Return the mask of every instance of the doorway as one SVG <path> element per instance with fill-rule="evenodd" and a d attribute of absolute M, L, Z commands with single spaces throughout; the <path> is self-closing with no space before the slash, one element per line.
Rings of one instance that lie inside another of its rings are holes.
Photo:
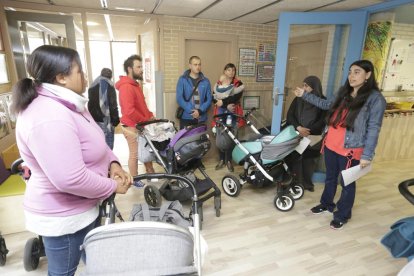
<path fill-rule="evenodd" d="M 283 115 L 282 119 L 286 119 L 287 112 L 295 96 L 293 92 L 297 86 L 302 86 L 304 78 L 310 75 L 316 76 L 324 83 L 323 78 L 324 64 L 325 64 L 328 33 L 319 33 L 319 34 L 300 36 L 291 38 L 289 43 L 285 89 L 285 94 L 283 108 Z"/>
<path fill-rule="evenodd" d="M 185 66 L 182 71 L 188 69 L 188 61 L 191 56 L 199 56 L 201 60 L 201 70 L 205 77 L 209 79 L 211 85 L 211 89 L 213 89 L 214 85 L 222 73 L 225 65 L 231 62 L 236 64 L 234 61 L 234 57 L 237 50 L 234 52 L 234 40 L 223 40 L 215 38 L 210 39 L 192 38 L 187 38 L 184 43 L 184 54 Z M 212 146 L 206 158 L 212 158 L 217 156 L 217 150 L 215 144 L 215 139 L 212 139 Z M 207 128 L 211 129 L 211 125 L 213 113 L 213 103 L 212 106 L 208 112 Z"/>

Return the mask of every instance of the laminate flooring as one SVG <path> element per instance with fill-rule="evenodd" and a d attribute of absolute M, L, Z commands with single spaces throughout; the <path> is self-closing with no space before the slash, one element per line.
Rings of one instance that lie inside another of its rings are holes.
<path fill-rule="evenodd" d="M 394 259 L 380 243 L 380 239 L 389 231 L 389 227 L 397 220 L 414 214 L 414 207 L 398 192 L 398 184 L 407 179 L 414 178 L 414 160 L 388 161 L 374 162 L 372 171 L 357 182 L 357 195 L 351 220 L 341 230 L 332 230 L 329 226 L 333 214 L 327 213 L 319 215 L 312 214 L 309 209 L 318 204 L 323 188 L 323 183 L 317 183 L 313 193 L 306 192 L 303 198 L 295 202 L 295 207 L 289 212 L 280 212 L 274 206 L 275 187 L 256 188 L 246 183 L 238 197 L 232 198 L 222 193 L 222 203 L 221 216 L 216 218 L 212 200 L 205 201 L 203 209 L 204 215 L 202 234 L 208 245 L 208 252 L 203 265 L 203 275 L 353 275 L 395 275 L 407 263 L 407 259 Z M 47 275 L 47 260 L 42 258 L 37 270 L 29 273 L 24 270 L 22 262 L 23 250 L 26 240 L 34 235 L 28 232 L 4 235 L 10 252 L 5 266 L 0 268 L 0 275 Z M 144 202 L 142 189 L 131 188 L 127 195 L 119 195 L 116 200 L 119 209 L 126 219 L 134 203 Z M 215 160 L 206 160 L 206 171 L 221 189 L 221 177 L 227 173 L 225 168 L 215 172 Z M 125 146 L 114 150 L 125 161 Z M 236 167 L 236 174 L 241 171 L 241 167 Z M 77 276 L 82 270 L 82 264 L 78 269 Z M 156 167 L 157 171 L 162 172 L 161 167 Z M 7 219 L 14 219 L 11 213 Z M 121 142 L 124 137 L 117 137 Z M 337 194 L 341 191 L 339 186 Z"/>

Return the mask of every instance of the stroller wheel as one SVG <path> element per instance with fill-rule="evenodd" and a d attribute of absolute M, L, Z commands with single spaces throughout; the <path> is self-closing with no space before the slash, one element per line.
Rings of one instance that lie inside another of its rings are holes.
<path fill-rule="evenodd" d="M 304 194 L 304 187 L 300 184 L 294 184 L 289 190 L 289 192 L 293 198 L 294 200 L 298 200 L 302 198 Z"/>
<path fill-rule="evenodd" d="M 24 250 L 24 257 L 23 261 L 25 270 L 29 272 L 34 270 L 38 268 L 41 248 L 40 247 L 40 240 L 37 238 L 30 238 L 26 243 Z"/>
<path fill-rule="evenodd" d="M 224 191 L 227 195 L 232 197 L 236 197 L 240 194 L 241 190 L 241 185 L 239 179 L 235 176 L 231 174 L 228 174 L 224 176 L 222 180 L 222 186 Z"/>
<path fill-rule="evenodd" d="M 149 184 L 150 185 L 146 185 L 144 189 L 144 196 L 146 201 L 150 206 L 157 207 L 161 206 L 162 199 L 160 191 L 159 192 L 158 188 L 153 185 Z"/>
<path fill-rule="evenodd" d="M 285 212 L 290 211 L 294 206 L 295 202 L 293 198 L 290 194 L 286 194 L 282 195 L 276 195 L 274 199 L 274 204 L 276 208 L 280 211 Z"/>

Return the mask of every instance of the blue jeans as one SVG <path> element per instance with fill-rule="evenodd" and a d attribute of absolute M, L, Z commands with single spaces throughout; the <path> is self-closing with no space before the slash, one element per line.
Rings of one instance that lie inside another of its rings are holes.
<path fill-rule="evenodd" d="M 107 144 L 110 148 L 112 150 L 114 146 L 114 128 L 115 127 L 111 126 L 111 130 L 108 129 L 108 124 L 105 120 L 107 120 L 105 117 L 104 120 L 104 122 L 97 122 L 98 126 L 99 125 L 103 132 L 105 136 L 105 139 Z"/>
<path fill-rule="evenodd" d="M 324 153 L 326 168 L 326 177 L 324 190 L 321 197 L 321 204 L 325 206 L 329 211 L 333 212 L 336 206 L 337 209 L 334 213 L 334 219 L 343 222 L 347 222 L 347 220 L 351 218 L 352 214 L 352 209 L 354 202 L 355 198 L 356 186 L 355 182 L 351 183 L 344 187 L 342 176 L 340 177 L 340 181 L 342 188 L 342 190 L 340 198 L 336 204 L 333 202 L 336 192 L 338 184 L 338 178 L 342 170 L 344 170 L 347 168 L 348 158 L 344 156 L 338 154 L 330 150 L 326 147 L 324 147 Z M 354 166 L 359 165 L 360 161 L 352 159 L 350 167 Z"/>
<path fill-rule="evenodd" d="M 98 219 L 89 225 L 73 234 L 69 234 L 61 236 L 54 237 L 50 237 L 42 236 L 43 240 L 46 254 L 48 261 L 48 276 L 67 275 L 74 275 L 77 269 L 82 253 L 80 247 L 83 243 L 85 237 L 87 233 L 99 225 Z"/>

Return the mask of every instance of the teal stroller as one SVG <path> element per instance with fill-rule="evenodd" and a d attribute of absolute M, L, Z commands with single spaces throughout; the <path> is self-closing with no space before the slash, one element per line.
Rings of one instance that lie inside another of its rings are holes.
<path fill-rule="evenodd" d="M 284 212 L 291 210 L 294 206 L 295 200 L 301 199 L 304 194 L 304 189 L 302 185 L 295 182 L 284 160 L 299 145 L 301 138 L 292 126 L 288 126 L 275 136 L 267 135 L 253 141 L 244 142 L 240 142 L 226 125 L 222 123 L 222 120 L 217 119 L 218 131 L 227 135 L 236 145 L 232 152 L 232 158 L 235 163 L 243 166 L 244 170 L 242 174 L 238 177 L 233 174 L 228 174 L 223 177 L 222 182 L 223 191 L 229 196 L 236 197 L 240 194 L 243 185 L 249 183 L 257 187 L 261 187 L 273 184 L 277 185 L 277 192 L 274 200 L 274 204 L 277 209 Z M 247 126 L 251 128 L 259 137 L 260 133 L 254 125 L 248 120 L 249 112 L 244 116 L 233 115 L 246 121 Z M 220 118 L 223 114 L 214 116 Z"/>

